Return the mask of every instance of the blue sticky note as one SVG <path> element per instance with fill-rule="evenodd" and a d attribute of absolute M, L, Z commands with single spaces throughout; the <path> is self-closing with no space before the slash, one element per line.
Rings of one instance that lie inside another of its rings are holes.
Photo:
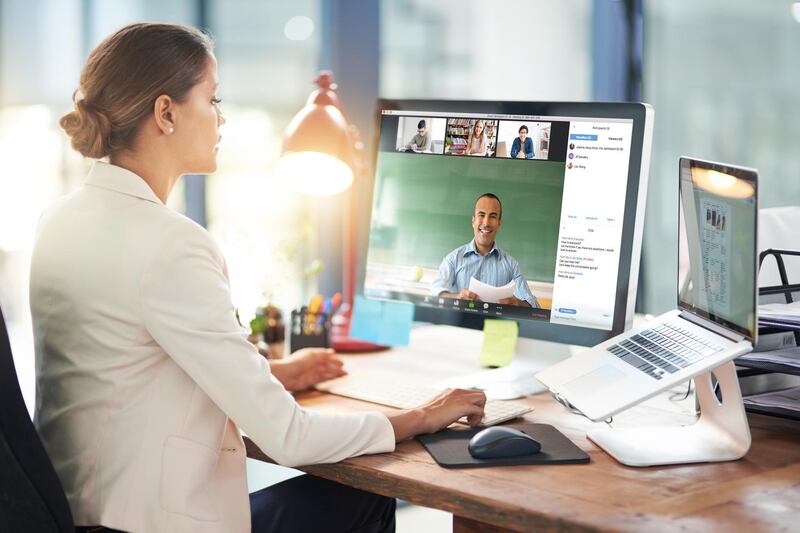
<path fill-rule="evenodd" d="M 414 304 L 407 302 L 400 302 L 368 299 L 361 296 L 356 296 L 351 321 L 350 336 L 359 339 L 387 346 L 405 346 L 409 344 L 410 331 L 414 315 Z"/>

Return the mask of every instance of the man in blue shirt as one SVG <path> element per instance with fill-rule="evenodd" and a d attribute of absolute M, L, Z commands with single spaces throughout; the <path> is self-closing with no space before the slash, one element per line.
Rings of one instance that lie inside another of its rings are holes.
<path fill-rule="evenodd" d="M 513 296 L 498 301 L 499 304 L 540 308 L 538 302 L 531 292 L 524 277 L 521 273 L 518 261 L 507 253 L 496 247 L 496 235 L 502 224 L 502 206 L 498 197 L 491 193 L 485 193 L 477 199 L 472 220 L 474 239 L 468 243 L 450 252 L 443 260 L 439 268 L 439 274 L 431 286 L 431 295 L 468 300 L 479 300 L 479 296 L 469 290 L 470 279 L 474 277 L 481 282 L 495 286 L 502 286 L 513 280 L 515 284 L 515 290 Z"/>
<path fill-rule="evenodd" d="M 526 125 L 521 125 L 518 131 L 519 135 L 513 142 L 510 153 L 511 158 L 521 158 L 534 159 L 534 151 L 533 140 L 527 136 L 528 134 L 528 129 Z"/>

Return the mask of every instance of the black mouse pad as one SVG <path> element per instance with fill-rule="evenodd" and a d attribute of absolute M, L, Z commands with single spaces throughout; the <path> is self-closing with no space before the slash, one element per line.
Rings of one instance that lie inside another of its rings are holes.
<path fill-rule="evenodd" d="M 468 443 L 475 434 L 487 428 L 447 429 L 434 434 L 417 436 L 417 438 L 440 466 L 449 468 L 457 467 L 504 466 L 536 464 L 571 464 L 588 463 L 590 459 L 588 455 L 574 444 L 564 435 L 551 425 L 531 423 L 504 426 L 520 430 L 534 438 L 542 444 L 541 451 L 536 454 L 507 458 L 485 459 L 477 459 L 471 456 L 468 450 Z"/>

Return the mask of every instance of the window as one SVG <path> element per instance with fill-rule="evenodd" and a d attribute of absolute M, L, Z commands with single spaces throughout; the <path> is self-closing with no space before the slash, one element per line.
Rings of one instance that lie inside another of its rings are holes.
<path fill-rule="evenodd" d="M 741 0 L 718 0 L 700 3 L 687 0 L 664 2 L 649 0 L 645 5 L 644 96 L 655 108 L 655 128 L 643 249 L 644 291 L 644 310 L 655 313 L 676 307 L 675 286 L 677 275 L 677 177 L 679 156 L 686 155 L 758 168 L 760 208 L 800 204 L 800 156 L 795 148 L 800 133 L 800 108 L 797 104 L 796 88 L 800 83 L 796 52 L 800 47 L 800 24 L 792 15 L 792 1 L 752 2 Z"/>
<path fill-rule="evenodd" d="M 592 2 L 584 0 L 522 2 L 509 0 L 490 2 L 440 3 L 412 0 L 384 0 L 381 5 L 381 96 L 389 98 L 473 99 L 504 100 L 591 100 L 591 55 L 590 51 Z"/>

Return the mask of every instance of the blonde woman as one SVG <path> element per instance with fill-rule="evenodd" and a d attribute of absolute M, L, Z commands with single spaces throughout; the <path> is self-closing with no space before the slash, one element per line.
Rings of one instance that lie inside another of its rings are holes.
<path fill-rule="evenodd" d="M 210 38 L 192 27 L 161 24 L 133 24 L 106 38 L 88 57 L 74 99 L 74 109 L 60 120 L 76 151 L 96 161 L 84 185 L 49 208 L 41 217 L 32 261 L 30 293 L 37 363 L 36 426 L 64 487 L 78 531 L 185 532 L 314 531 L 393 531 L 395 501 L 306 475 L 248 495 L 242 429 L 277 463 L 290 466 L 337 461 L 356 455 L 392 451 L 396 442 L 420 433 L 437 431 L 466 414 L 475 425 L 481 419 L 485 397 L 477 391 L 448 391 L 424 406 L 391 414 L 322 412 L 302 409 L 286 389 L 310 382 L 297 375 L 324 377 L 339 374 L 341 363 L 333 355 L 290 361 L 280 372 L 260 355 L 237 323 L 230 295 L 227 268 L 220 249 L 205 229 L 166 207 L 167 198 L 182 175 L 214 173 L 223 117 L 217 95 L 217 65 Z"/>
<path fill-rule="evenodd" d="M 467 140 L 466 155 L 475 156 L 485 156 L 488 148 L 488 143 L 487 136 L 484 130 L 485 126 L 483 120 L 477 120 L 473 127 Z"/>

